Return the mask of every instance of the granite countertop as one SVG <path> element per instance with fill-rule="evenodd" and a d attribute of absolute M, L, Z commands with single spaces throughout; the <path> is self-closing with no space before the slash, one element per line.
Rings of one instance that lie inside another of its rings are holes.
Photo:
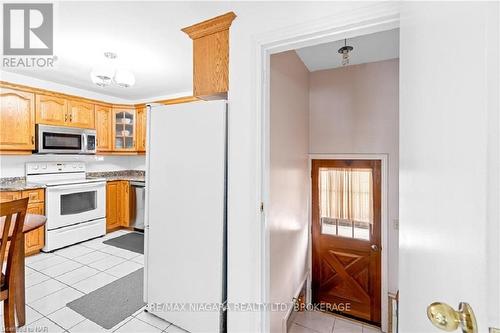
<path fill-rule="evenodd" d="M 25 177 L 9 177 L 7 178 L 0 178 L 0 192 L 13 191 L 29 190 L 32 189 L 45 188 L 45 185 L 41 184 L 33 183 L 27 183 L 25 179 Z"/>
<path fill-rule="evenodd" d="M 108 181 L 120 180 L 133 181 L 145 181 L 145 171 L 137 170 L 125 170 L 123 171 L 119 171 L 97 172 L 91 172 L 87 173 L 87 178 L 104 178 Z"/>
<path fill-rule="evenodd" d="M 122 171 L 94 172 L 89 172 L 86 174 L 87 178 L 104 178 L 108 181 L 118 180 L 135 181 L 145 181 L 145 171 L 137 170 L 126 170 Z M 0 192 L 15 191 L 28 190 L 32 189 L 45 188 L 46 186 L 42 184 L 34 183 L 27 183 L 25 177 L 7 177 L 3 178 L 0 178 Z"/>

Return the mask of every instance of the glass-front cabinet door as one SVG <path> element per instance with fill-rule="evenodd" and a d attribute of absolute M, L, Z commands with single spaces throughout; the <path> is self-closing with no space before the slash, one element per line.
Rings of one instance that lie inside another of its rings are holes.
<path fill-rule="evenodd" d="M 113 119 L 114 146 L 114 150 L 134 151 L 136 146 L 136 116 L 135 109 L 118 108 L 114 108 L 113 111 L 114 118 Z"/>

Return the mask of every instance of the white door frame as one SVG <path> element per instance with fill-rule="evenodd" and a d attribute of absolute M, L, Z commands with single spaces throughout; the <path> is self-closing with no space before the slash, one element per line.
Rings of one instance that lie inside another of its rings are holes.
<path fill-rule="evenodd" d="M 398 28 L 399 24 L 399 4 L 392 2 L 384 2 L 371 5 L 358 9 L 333 16 L 256 36 L 253 48 L 255 56 L 256 80 L 255 84 L 256 88 L 257 122 L 256 134 L 257 144 L 257 179 L 260 179 L 260 201 L 264 207 L 269 207 L 270 179 L 270 98 L 269 94 L 270 80 L 270 58 L 272 54 L 347 38 Z M 255 244 L 261 251 L 261 277 L 260 286 L 262 303 L 269 303 L 270 281 L 270 235 L 266 209 L 261 213 L 260 234 L 260 244 Z M 264 309 L 260 312 L 261 332 L 270 332 L 270 322 L 269 313 Z M 382 317 L 382 330 L 387 332 L 387 318 Z M 386 295 L 382 294 L 383 304 Z"/>
<path fill-rule="evenodd" d="M 389 222 L 388 213 L 389 209 L 388 202 L 388 164 L 389 158 L 388 154 L 370 154 L 360 153 L 342 154 L 309 154 L 309 172 L 312 172 L 312 160 L 318 159 L 329 160 L 381 160 L 381 251 L 381 320 L 382 330 L 386 333 L 388 325 L 388 256 Z M 309 228 L 308 261 L 308 270 L 309 274 L 307 284 L 307 293 L 309 298 L 312 294 L 311 283 L 312 278 L 311 274 L 312 270 L 312 209 L 311 205 L 312 201 L 311 184 L 309 184 L 309 204 Z"/>

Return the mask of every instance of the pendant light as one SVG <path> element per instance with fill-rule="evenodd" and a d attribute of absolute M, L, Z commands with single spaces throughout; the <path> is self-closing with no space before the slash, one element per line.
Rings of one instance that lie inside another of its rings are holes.
<path fill-rule="evenodd" d="M 96 67 L 92 70 L 90 74 L 92 82 L 98 86 L 103 87 L 109 86 L 113 84 L 120 87 L 127 88 L 133 86 L 135 83 L 135 77 L 133 73 L 125 69 L 121 68 L 117 68 L 116 59 L 118 54 L 111 52 L 105 52 L 104 54 L 105 60 L 101 65 Z"/>
<path fill-rule="evenodd" d="M 345 66 L 349 64 L 350 56 L 350 52 L 354 50 L 353 46 L 348 46 L 345 38 L 344 43 L 345 41 L 345 45 L 338 49 L 338 53 L 341 54 L 342 58 L 342 66 Z"/>

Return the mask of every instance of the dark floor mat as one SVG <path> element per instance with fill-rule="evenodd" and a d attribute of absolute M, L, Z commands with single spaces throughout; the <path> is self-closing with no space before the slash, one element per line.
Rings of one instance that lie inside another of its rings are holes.
<path fill-rule="evenodd" d="M 144 272 L 142 268 L 98 289 L 67 304 L 67 306 L 81 315 L 102 327 L 106 329 L 110 329 L 133 314 L 138 310 L 145 305 L 143 298 L 143 280 Z"/>
<path fill-rule="evenodd" d="M 132 233 L 128 233 L 124 235 L 107 240 L 102 243 L 113 246 L 131 251 L 142 254 L 144 254 L 144 233 L 133 232 Z"/>

